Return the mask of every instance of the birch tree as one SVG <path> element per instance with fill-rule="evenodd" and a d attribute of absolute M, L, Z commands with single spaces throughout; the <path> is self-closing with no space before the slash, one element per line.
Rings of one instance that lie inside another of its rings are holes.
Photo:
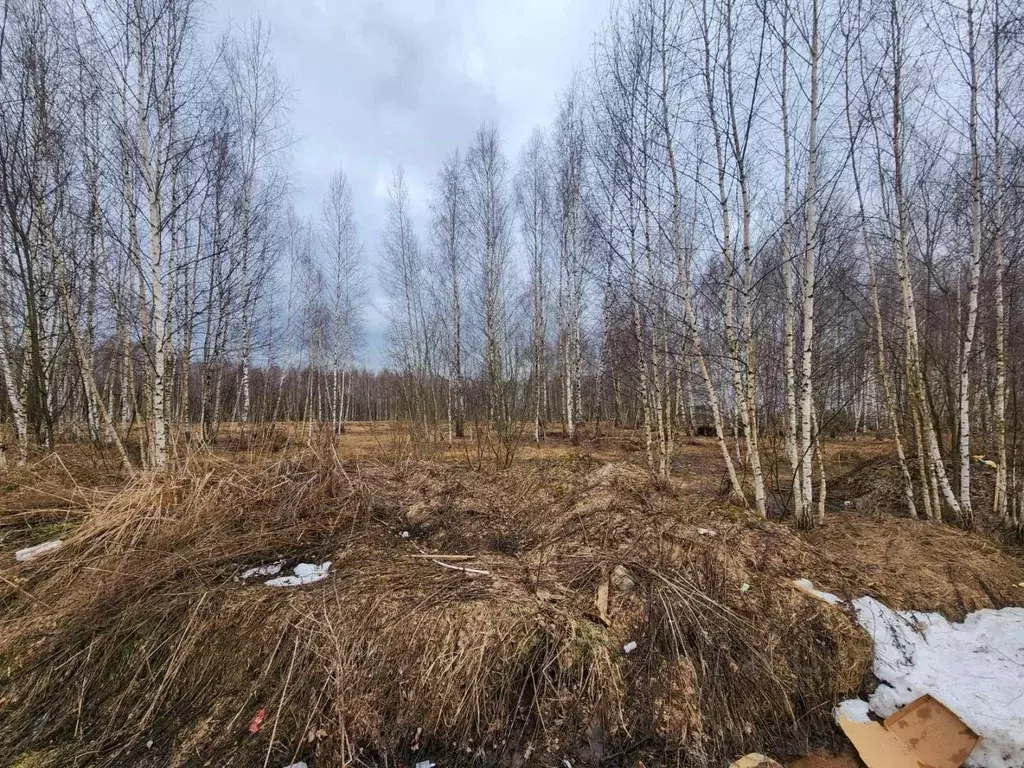
<path fill-rule="evenodd" d="M 507 164 L 501 149 L 499 133 L 495 125 L 485 125 L 478 130 L 467 158 L 470 220 L 473 250 L 477 259 L 480 278 L 480 303 L 483 340 L 483 368 L 486 385 L 488 422 L 502 433 L 509 427 L 505 387 L 506 368 L 504 363 L 506 323 L 505 288 L 511 242 L 511 210 L 507 185 Z"/>
<path fill-rule="evenodd" d="M 237 143 L 241 181 L 240 241 L 241 315 L 242 348 L 240 377 L 241 383 L 241 421 L 248 422 L 251 400 L 250 372 L 252 352 L 253 321 L 259 286 L 255 278 L 258 267 L 254 263 L 255 240 L 260 216 L 266 214 L 262 209 L 271 203 L 277 191 L 273 176 L 273 163 L 289 141 L 283 120 L 287 94 L 277 74 L 271 53 L 269 32 L 258 19 L 252 20 L 243 38 L 229 37 L 225 40 L 223 55 L 230 97 L 233 139 Z"/>
<path fill-rule="evenodd" d="M 445 276 L 445 293 L 447 297 L 447 318 L 450 329 L 450 342 L 447 401 L 448 442 L 465 436 L 465 400 L 463 283 L 467 269 L 467 252 L 469 232 L 466 170 L 460 153 L 456 151 L 446 162 L 439 174 L 433 207 L 433 234 L 435 247 L 439 255 Z"/>
<path fill-rule="evenodd" d="M 520 228 L 520 235 L 528 260 L 531 314 L 530 346 L 534 441 L 539 444 L 543 440 L 545 432 L 544 420 L 547 383 L 546 357 L 547 353 L 547 266 L 550 256 L 552 219 L 551 182 L 549 171 L 547 141 L 539 129 L 534 130 L 524 150 L 516 180 L 516 202 Z"/>
<path fill-rule="evenodd" d="M 331 281 L 332 316 L 330 327 L 330 341 L 332 362 L 330 400 L 331 418 L 336 435 L 344 431 L 346 398 L 346 377 L 348 369 L 353 365 L 359 334 L 359 316 L 364 288 L 364 281 L 361 272 L 362 254 L 356 226 L 351 187 L 345 173 L 340 170 L 333 175 L 322 205 L 321 226 Z"/>
<path fill-rule="evenodd" d="M 582 333 L 584 298 L 584 279 L 587 268 L 584 226 L 584 177 L 585 137 L 579 84 L 574 83 L 563 94 L 554 134 L 554 161 L 553 218 L 558 247 L 558 261 L 563 292 L 561 327 L 563 353 L 566 432 L 574 445 L 580 442 L 582 391 Z"/>

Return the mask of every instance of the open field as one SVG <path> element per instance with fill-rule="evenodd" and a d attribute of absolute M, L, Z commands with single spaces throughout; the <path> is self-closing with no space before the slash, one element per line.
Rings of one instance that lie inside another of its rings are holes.
<path fill-rule="evenodd" d="M 316 767 L 352 763 L 405 766 L 428 758 L 444 765 L 641 764 L 719 765 L 749 750 L 784 756 L 839 744 L 830 708 L 869 683 L 870 643 L 849 616 L 790 588 L 799 576 L 846 598 L 869 593 L 893 607 L 935 610 L 955 618 L 982 607 L 1021 603 L 1024 563 L 991 537 L 892 516 L 869 482 L 886 488 L 883 451 L 874 440 L 829 444 L 838 508 L 812 533 L 798 533 L 788 520 L 762 520 L 728 503 L 711 441 L 696 439 L 681 444 L 673 480 L 657 480 L 644 470 L 632 437 L 623 433 L 574 448 L 554 438 L 541 448 L 525 447 L 509 470 L 478 469 L 456 451 L 421 460 L 391 460 L 396 437 L 356 424 L 330 449 L 287 445 L 269 454 L 223 448 L 195 456 L 164 479 L 142 474 L 129 481 L 81 449 L 59 452 L 7 477 L 1 495 L 2 586 L 0 752 L 11 766 L 285 766 L 301 759 Z M 241 574 L 250 567 L 332 562 L 327 578 L 304 587 L 274 588 Z M 64 548 L 30 563 L 14 563 L 13 550 L 59 536 Z"/>
<path fill-rule="evenodd" d="M 3 0 L 0 44 L 0 768 L 783 768 L 731 762 L 760 752 L 793 768 L 878 768 L 857 731 L 916 768 L 1024 768 L 1024 60 L 1024 2 L 824 2 L 820 0 L 578 0 L 571 2 L 164 0 Z M 911 723 L 950 721 L 941 761 Z"/>

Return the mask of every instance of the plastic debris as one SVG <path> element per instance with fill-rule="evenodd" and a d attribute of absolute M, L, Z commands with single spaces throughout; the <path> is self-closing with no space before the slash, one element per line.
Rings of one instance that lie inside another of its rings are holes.
<path fill-rule="evenodd" d="M 287 768 L 308 768 L 307 763 L 305 762 L 299 762 L 284 767 Z"/>
<path fill-rule="evenodd" d="M 59 549 L 63 546 L 63 541 L 59 539 L 53 539 L 34 546 L 22 549 L 15 552 L 15 558 L 17 562 L 25 562 L 30 561 Z"/>
<path fill-rule="evenodd" d="M 999 466 L 997 462 L 989 459 L 982 455 L 974 455 L 973 458 L 975 462 L 981 465 L 988 467 L 992 469 L 998 469 Z"/>
<path fill-rule="evenodd" d="M 618 592 L 628 594 L 636 587 L 636 582 L 629 571 L 625 567 L 620 564 L 615 566 L 610 575 L 610 582 L 612 587 Z"/>
<path fill-rule="evenodd" d="M 700 527 L 699 526 L 696 530 L 699 535 L 713 537 L 717 536 L 717 532 L 711 529 Z"/>
<path fill-rule="evenodd" d="M 825 592 L 815 589 L 812 582 L 805 578 L 793 580 L 792 584 L 795 588 L 808 595 L 831 605 L 839 605 L 845 603 L 842 599 L 831 593 Z"/>
<path fill-rule="evenodd" d="M 728 768 L 783 768 L 778 762 L 760 753 L 750 753 L 740 758 L 731 764 Z"/>
<path fill-rule="evenodd" d="M 629 641 L 623 646 L 623 650 L 626 654 L 630 654 L 632 652 L 637 649 L 638 645 L 636 641 Z"/>
<path fill-rule="evenodd" d="M 319 565 L 306 563 L 301 563 L 295 566 L 293 576 L 285 576 L 267 580 L 264 585 L 272 587 L 288 587 L 299 586 L 317 582 L 326 578 L 332 565 L 331 560 Z"/>
<path fill-rule="evenodd" d="M 259 732 L 267 715 L 267 712 L 265 708 L 261 708 L 252 718 L 248 726 L 248 732 L 251 734 L 255 734 Z"/>
<path fill-rule="evenodd" d="M 744 582 L 740 585 L 739 590 L 741 593 L 745 593 L 749 591 L 751 587 L 749 583 Z"/>
<path fill-rule="evenodd" d="M 415 763 L 415 768 L 435 768 L 436 764 L 433 761 L 427 760 Z"/>

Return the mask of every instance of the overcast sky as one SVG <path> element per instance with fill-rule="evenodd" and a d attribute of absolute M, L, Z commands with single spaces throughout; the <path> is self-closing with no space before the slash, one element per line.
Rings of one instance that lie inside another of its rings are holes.
<path fill-rule="evenodd" d="M 507 157 L 513 164 L 534 126 L 550 124 L 555 115 L 557 94 L 590 61 L 592 38 L 607 16 L 610 0 L 211 0 L 213 28 L 245 24 L 255 13 L 269 25 L 277 68 L 292 90 L 291 119 L 297 142 L 291 150 L 297 209 L 303 214 L 317 214 L 331 174 L 340 166 L 348 175 L 353 188 L 357 218 L 368 264 L 372 305 L 366 312 L 367 336 L 362 360 L 373 368 L 381 364 L 382 323 L 376 266 L 385 214 L 386 185 L 399 163 L 405 168 L 418 221 L 425 224 L 427 197 L 441 163 L 457 147 L 466 148 L 479 124 L 494 120 L 502 132 Z"/>

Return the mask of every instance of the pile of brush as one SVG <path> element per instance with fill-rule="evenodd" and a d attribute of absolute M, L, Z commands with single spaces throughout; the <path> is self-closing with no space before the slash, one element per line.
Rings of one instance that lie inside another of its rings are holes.
<path fill-rule="evenodd" d="M 21 766 L 285 766 L 303 760 L 313 768 L 346 764 L 510 765 L 576 763 L 719 765 L 744 752 L 794 753 L 832 739 L 831 706 L 858 691 L 870 658 L 870 643 L 845 614 L 785 586 L 816 553 L 790 529 L 720 505 L 700 503 L 630 467 L 520 469 L 486 477 L 447 465 L 422 463 L 398 468 L 368 463 L 290 462 L 244 465 L 203 463 L 159 479 L 142 475 L 104 503 L 88 508 L 60 550 L 29 564 L 5 564 L 0 579 L 5 620 L 0 625 L 0 753 Z M 320 581 L 296 587 L 267 586 L 265 576 L 302 563 L 323 565 Z"/>

